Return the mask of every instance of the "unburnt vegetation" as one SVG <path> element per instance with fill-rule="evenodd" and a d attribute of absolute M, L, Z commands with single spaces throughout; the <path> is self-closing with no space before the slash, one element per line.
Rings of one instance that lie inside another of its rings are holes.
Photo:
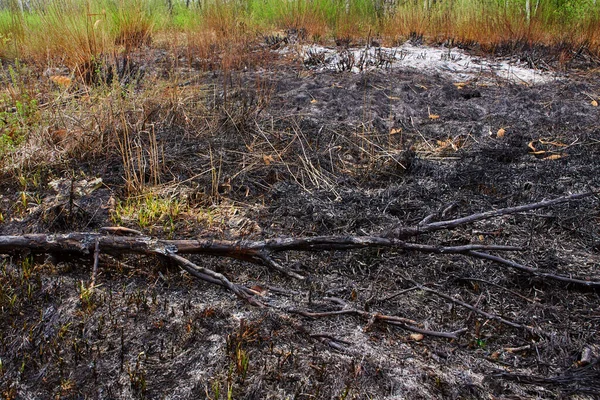
<path fill-rule="evenodd" d="M 600 156 L 599 8 L 596 1 L 301 1 L 141 1 L 91 2 L 56 0 L 45 2 L 0 1 L 1 96 L 0 101 L 0 393 L 3 398 L 557 398 L 594 398 L 600 391 L 599 296 L 600 243 L 597 163 Z M 446 46 L 445 62 L 468 53 L 540 71 L 542 83 L 508 80 L 485 70 L 460 80 L 451 72 L 398 68 L 393 59 L 402 49 L 374 51 L 378 62 L 361 61 L 349 50 L 392 48 L 406 42 L 427 51 L 429 45 Z M 329 61 L 311 45 L 329 46 L 339 54 L 335 68 L 321 68 Z"/>

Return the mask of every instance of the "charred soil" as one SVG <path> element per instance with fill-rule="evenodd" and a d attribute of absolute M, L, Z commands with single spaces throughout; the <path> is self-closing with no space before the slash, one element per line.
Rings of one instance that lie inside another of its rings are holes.
<path fill-rule="evenodd" d="M 599 293 L 531 276 L 497 264 L 464 256 L 370 249 L 364 250 L 286 254 L 277 261 L 309 278 L 304 281 L 293 280 L 260 266 L 218 258 L 192 258 L 199 265 L 206 266 L 254 290 L 275 307 L 255 308 L 218 287 L 200 282 L 160 259 L 139 257 L 101 258 L 95 289 L 89 287 L 92 261 L 16 255 L 4 258 L 0 273 L 0 391 L 5 398 L 301 398 L 555 398 L 559 396 L 591 399 L 600 395 Z M 78 152 L 60 139 L 52 143 L 73 159 L 57 158 L 36 169 L 31 161 L 20 168 L 30 185 L 25 191 L 8 169 L 2 182 L 2 235 L 96 230 L 103 226 L 124 225 L 161 238 L 193 238 L 252 239 L 322 235 L 376 235 L 397 224 L 416 225 L 427 216 L 448 218 L 599 189 L 600 131 L 600 83 L 597 73 L 576 71 L 560 74 L 542 84 L 528 85 L 482 75 L 458 82 L 446 73 L 425 73 L 409 68 L 374 69 L 359 73 L 314 70 L 290 56 L 270 55 L 269 64 L 244 70 L 203 72 L 181 67 L 171 90 L 181 95 L 170 105 L 148 100 L 137 135 L 130 139 L 143 150 L 145 163 L 126 164 L 123 149 L 97 137 L 100 152 Z M 422 235 L 419 243 L 453 245 L 473 243 L 521 246 L 524 250 L 506 257 L 550 273 L 600 279 L 600 207 L 596 196 L 572 203 L 483 221 L 452 230 Z M 467 329 L 458 339 L 435 338 L 350 315 L 310 318 L 284 311 L 291 307 L 318 312 L 339 310 L 339 299 L 359 310 L 407 318 L 434 332 Z M 415 282 L 491 313 L 538 329 L 539 336 L 486 318 L 454 302 L 415 287 Z M 135 85 L 149 84 L 161 74 L 161 54 Z M 101 177 L 103 184 L 74 195 L 75 184 Z M 140 178 L 139 195 L 132 195 L 125 178 Z M 186 112 L 191 102 L 202 107 L 206 114 Z M 162 209 L 142 220 L 142 209 Z"/>

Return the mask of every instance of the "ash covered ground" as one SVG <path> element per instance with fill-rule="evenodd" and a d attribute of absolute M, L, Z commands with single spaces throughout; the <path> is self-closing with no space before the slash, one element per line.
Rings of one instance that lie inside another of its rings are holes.
<path fill-rule="evenodd" d="M 225 290 L 196 280 L 161 260 L 141 257 L 103 258 L 94 293 L 84 291 L 91 274 L 92 261 L 5 257 L 0 276 L 3 300 L 0 353 L 0 387 L 4 398 L 250 398 L 352 398 L 403 399 L 434 398 L 596 398 L 600 392 L 599 292 L 529 275 L 491 262 L 460 255 L 428 254 L 387 249 L 362 250 L 283 254 L 277 261 L 310 278 L 296 281 L 263 267 L 226 259 L 191 257 L 198 264 L 224 274 L 236 283 L 256 288 L 273 307 L 260 309 L 247 304 Z M 398 224 L 412 226 L 454 204 L 446 219 L 599 189 L 600 109 L 591 102 L 600 98 L 598 71 L 537 72 L 543 83 L 509 79 L 481 69 L 458 78 L 449 71 L 388 64 L 355 72 L 345 66 L 324 69 L 319 55 L 290 51 L 274 64 L 241 71 L 202 73 L 190 69 L 181 71 L 181 89 L 192 93 L 211 88 L 213 94 L 198 99 L 214 112 L 209 128 L 196 132 L 184 120 L 173 118 L 155 133 L 164 159 L 161 191 L 185 200 L 186 211 L 173 221 L 141 229 L 147 234 L 164 238 L 212 237 L 253 239 L 323 235 L 377 235 Z M 417 238 L 419 243 L 449 245 L 473 243 L 519 245 L 525 250 L 505 257 L 553 274 L 600 280 L 600 211 L 597 196 L 533 212 L 508 215 Z M 18 201 L 14 182 L 3 181 L 3 233 L 91 231 L 114 223 L 114 201 L 122 196 L 123 165 L 118 155 L 109 154 L 80 163 L 87 179 L 102 177 L 104 186 L 78 199 L 75 214 L 32 207 L 26 215 L 10 205 Z M 319 312 L 339 310 L 338 298 L 356 309 L 415 320 L 424 329 L 449 332 L 467 328 L 458 339 L 433 338 L 350 314 L 312 319 L 284 311 L 290 308 Z M 495 315 L 543 331 L 539 336 L 485 317 L 439 296 L 414 288 L 416 282 Z M 61 177 L 61 172 L 51 168 L 42 175 L 40 198 L 55 198 L 47 183 Z M 140 230 L 134 221 L 122 219 L 121 224 Z M 592 354 L 589 362 L 580 362 L 585 353 Z"/>

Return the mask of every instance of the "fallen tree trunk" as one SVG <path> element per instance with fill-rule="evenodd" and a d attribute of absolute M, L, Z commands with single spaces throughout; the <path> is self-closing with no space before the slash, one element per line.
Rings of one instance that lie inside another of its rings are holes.
<path fill-rule="evenodd" d="M 433 246 L 374 236 L 324 236 L 297 238 L 279 238 L 262 241 L 241 240 L 237 241 L 205 239 L 163 240 L 144 236 L 126 237 L 87 232 L 85 233 L 53 234 L 33 234 L 18 236 L 0 236 L 0 252 L 5 254 L 22 251 L 29 251 L 35 253 L 62 253 L 82 255 L 91 255 L 94 251 L 97 242 L 103 253 L 116 254 L 136 253 L 141 254 L 198 254 L 234 258 L 262 264 L 264 255 L 288 251 L 312 251 L 347 250 L 374 247 L 384 247 L 442 254 L 459 253 L 467 254 L 471 251 L 518 251 L 523 249 L 515 246 L 489 245 Z"/>
<path fill-rule="evenodd" d="M 309 318 L 323 318 L 344 315 L 355 315 L 369 320 L 371 324 L 377 321 L 422 334 L 456 340 L 467 328 L 447 332 L 427 330 L 417 322 L 402 317 L 371 312 L 368 300 L 364 311 L 350 306 L 340 299 L 331 298 L 341 309 L 326 311 L 313 311 L 291 308 L 280 308 L 264 298 L 260 287 L 249 288 L 235 283 L 222 274 L 197 264 L 182 256 L 195 254 L 232 258 L 266 266 L 295 279 L 306 279 L 303 275 L 288 269 L 273 258 L 275 254 L 291 251 L 340 251 L 367 248 L 385 248 L 406 251 L 440 254 L 456 254 L 481 259 L 544 279 L 550 279 L 563 284 L 588 288 L 600 288 L 600 280 L 554 274 L 524 265 L 488 252 L 517 252 L 525 249 L 513 246 L 490 244 L 468 244 L 456 246 L 446 246 L 417 243 L 418 236 L 438 231 L 451 229 L 486 219 L 544 208 L 593 196 L 594 191 L 524 205 L 479 213 L 460 218 L 435 222 L 436 217 L 444 218 L 446 211 L 428 216 L 416 226 L 397 226 L 378 235 L 330 236 L 303 237 L 299 238 L 283 237 L 264 240 L 233 240 L 197 239 L 165 240 L 145 236 L 140 232 L 128 228 L 118 227 L 103 228 L 98 232 L 85 232 L 61 234 L 31 234 L 19 236 L 0 236 L 0 254 L 29 253 L 45 253 L 89 258 L 93 260 L 90 288 L 95 286 L 100 254 L 114 255 L 136 254 L 162 257 L 169 260 L 196 278 L 224 288 L 250 304 L 260 307 L 270 307 L 289 314 L 296 314 Z M 403 291 L 416 289 L 435 295 L 496 322 L 537 335 L 544 335 L 536 328 L 483 310 L 473 305 L 413 281 L 415 287 Z M 327 338 L 327 343 L 336 348 L 341 348 L 339 344 Z M 380 300 L 389 300 L 397 295 Z M 407 241 L 411 237 L 414 241 Z"/>
<path fill-rule="evenodd" d="M 408 242 L 406 238 L 446 229 L 451 229 L 485 219 L 548 207 L 559 204 L 578 200 L 594 195 L 593 191 L 525 205 L 478 213 L 457 219 L 423 223 L 413 227 L 396 227 L 385 232 L 380 236 L 369 235 L 359 236 L 324 236 L 293 238 L 285 237 L 256 241 L 246 240 L 185 239 L 181 240 L 164 240 L 141 235 L 137 231 L 125 228 L 115 227 L 103 228 L 105 233 L 90 232 L 61 234 L 31 234 L 19 236 L 0 236 L 0 254 L 20 252 L 64 254 L 83 256 L 94 256 L 96 266 L 99 253 L 114 255 L 135 253 L 149 255 L 160 255 L 171 259 L 187 270 L 180 254 L 197 254 L 232 258 L 267 266 L 293 278 L 304 279 L 305 277 L 282 266 L 272 258 L 273 254 L 289 251 L 335 251 L 368 248 L 389 248 L 401 250 L 440 254 L 457 254 L 484 259 L 533 275 L 573 285 L 600 288 L 600 281 L 548 273 L 486 252 L 493 251 L 519 251 L 524 249 L 519 247 L 502 245 L 471 244 L 456 246 L 439 246 Z M 240 292 L 220 277 L 218 278 L 207 271 L 197 272 L 209 282 L 221 284 L 241 296 Z M 135 236 L 123 236 L 111 233 L 135 234 Z M 432 220 L 430 215 L 426 221 Z"/>

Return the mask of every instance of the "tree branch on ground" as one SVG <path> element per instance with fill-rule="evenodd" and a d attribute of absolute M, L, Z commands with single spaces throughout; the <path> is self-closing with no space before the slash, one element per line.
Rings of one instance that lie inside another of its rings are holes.
<path fill-rule="evenodd" d="M 591 196 L 596 192 L 587 192 L 534 203 L 473 214 L 462 218 L 433 222 L 436 216 L 432 214 L 413 227 L 398 226 L 379 235 L 347 236 L 284 237 L 262 240 L 235 240 L 195 239 L 163 240 L 142 235 L 137 231 L 128 228 L 116 227 L 101 228 L 101 233 L 91 232 L 60 234 L 30 234 L 19 236 L 0 236 L 0 254 L 27 253 L 43 253 L 91 257 L 93 264 L 90 287 L 96 284 L 99 254 L 117 255 L 130 254 L 154 255 L 168 259 L 193 276 L 203 281 L 220 286 L 235 294 L 239 298 L 255 306 L 277 308 L 260 298 L 260 292 L 234 283 L 224 275 L 196 264 L 181 255 L 206 255 L 231 258 L 254 264 L 263 265 L 293 279 L 304 280 L 306 276 L 290 270 L 273 259 L 274 254 L 292 251 L 338 251 L 371 248 L 380 248 L 436 254 L 459 254 L 469 257 L 484 259 L 542 278 L 573 286 L 588 288 L 600 288 L 600 280 L 568 276 L 545 272 L 493 254 L 488 252 L 515 252 L 526 250 L 521 247 L 490 244 L 469 244 L 454 246 L 433 245 L 405 241 L 407 239 L 438 231 L 452 229 L 486 219 L 529 211 L 575 201 Z M 338 304 L 342 308 L 331 311 L 312 311 L 290 307 L 280 311 L 310 318 L 320 318 L 344 315 L 353 315 L 368 319 L 369 325 L 377 321 L 426 335 L 454 339 L 465 332 L 466 328 L 450 332 L 439 332 L 426 329 L 417 321 L 397 316 L 386 315 L 369 311 L 370 305 L 388 300 L 412 290 L 419 289 L 437 296 L 468 309 L 488 319 L 538 335 L 538 330 L 531 326 L 515 322 L 498 315 L 489 313 L 461 300 L 411 280 L 413 287 L 379 300 L 365 302 L 365 311 L 349 305 L 339 298 L 323 298 Z M 334 347 L 338 345 L 325 338 L 328 344 Z M 447 215 L 448 208 L 440 216 Z"/>

